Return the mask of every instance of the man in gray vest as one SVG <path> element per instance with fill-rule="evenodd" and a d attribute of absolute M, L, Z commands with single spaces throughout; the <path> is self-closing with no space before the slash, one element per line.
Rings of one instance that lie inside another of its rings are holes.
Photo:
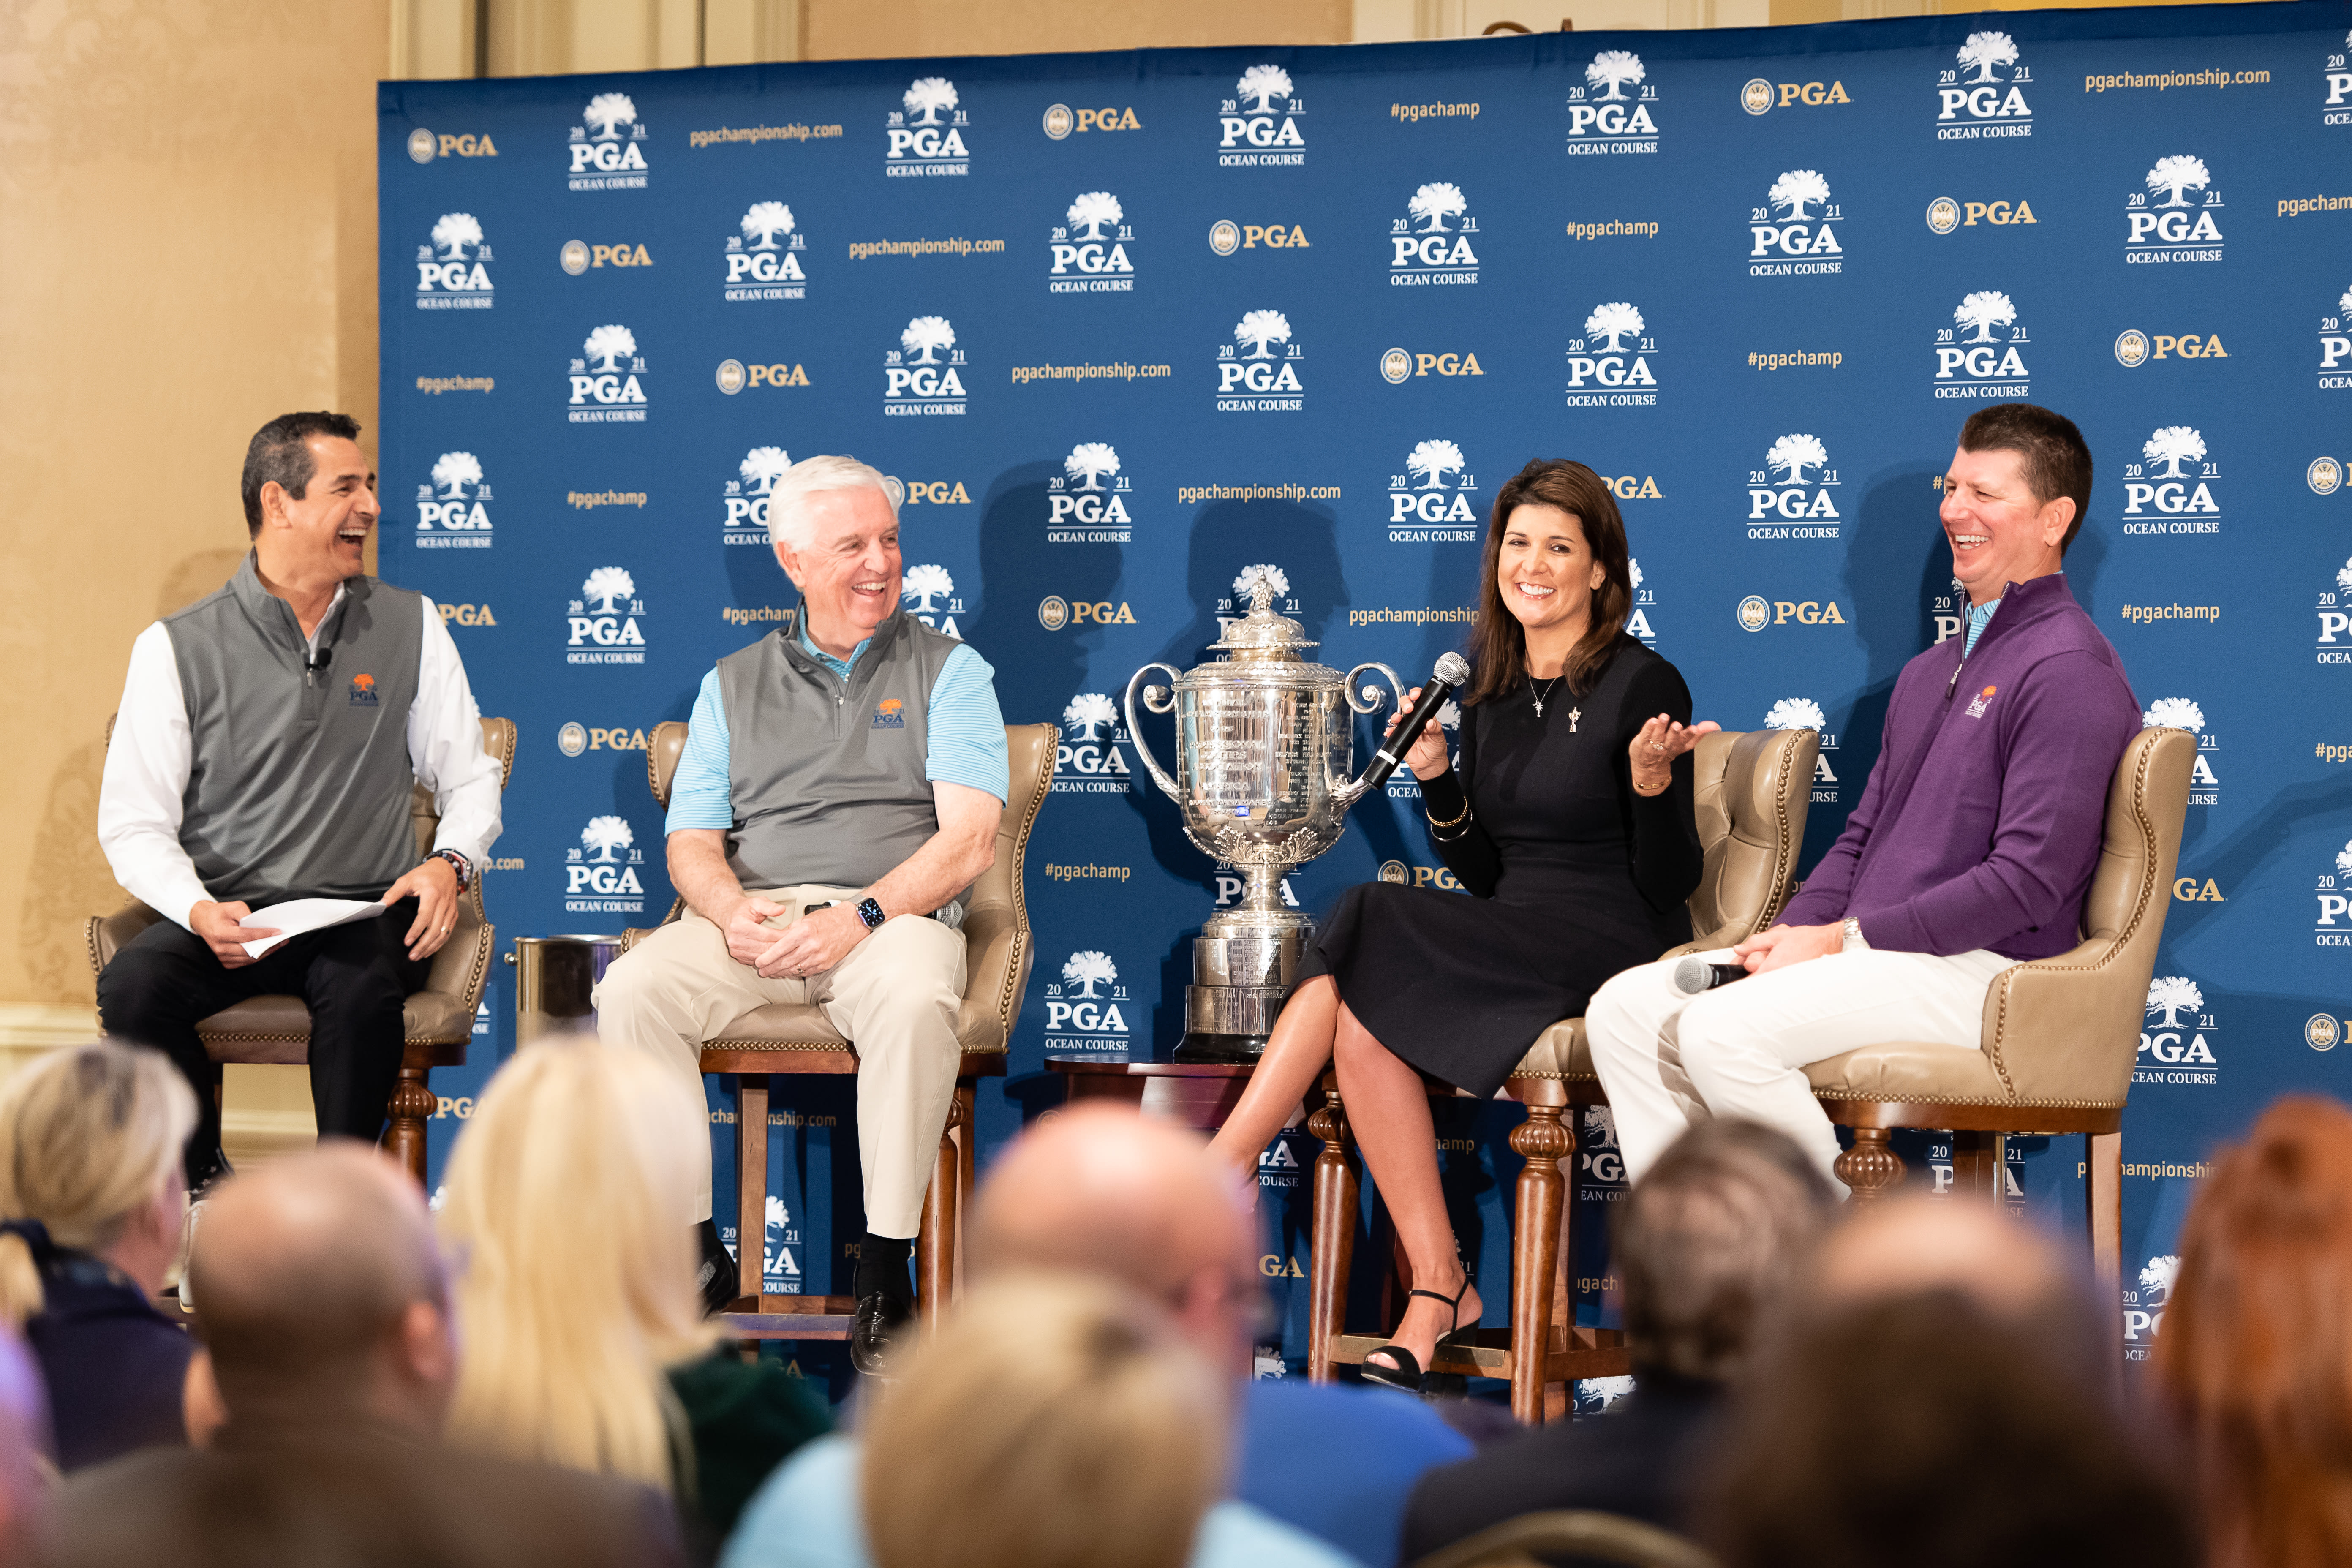
<path fill-rule="evenodd" d="M 196 1035 L 196 1021 L 254 994 L 299 995 L 311 1014 L 310 1077 L 319 1132 L 377 1140 L 404 1053 L 403 1004 L 455 925 L 459 894 L 500 830 L 499 765 L 487 754 L 467 678 L 433 601 L 364 574 L 362 547 L 380 513 L 373 474 L 349 416 L 325 412 L 281 415 L 255 434 L 245 460 L 241 489 L 252 550 L 226 587 L 147 627 L 135 641 L 102 775 L 97 832 L 117 881 L 163 917 L 121 949 L 97 982 L 101 1023 L 109 1035 L 165 1051 L 194 1087 L 201 1117 L 185 1152 L 192 1191 L 221 1172 L 216 1068 Z M 257 908 L 312 897 L 382 901 L 383 915 L 295 936 L 257 956 L 247 947 L 278 932 L 265 921 L 241 924 Z M 434 854 L 417 860 L 409 806 L 415 782 L 434 792 L 441 819 Z"/>
<path fill-rule="evenodd" d="M 771 488 L 766 521 L 778 561 L 803 596 L 792 625 L 725 658 L 702 680 L 674 783 L 667 818 L 668 874 L 688 910 L 612 965 L 593 997 L 603 1037 L 651 1051 L 699 1088 L 698 1047 L 765 1004 L 815 1005 L 858 1052 L 858 1124 L 866 1226 L 856 1274 L 853 1363 L 870 1372 L 912 1302 L 907 1264 L 961 1056 L 954 1027 L 966 982 L 962 895 L 991 864 L 1008 784 L 1008 752 L 990 666 L 971 648 L 903 612 L 897 508 L 877 471 L 847 457 L 815 457 L 793 466 Z M 734 1267 L 713 1227 L 707 1168 L 698 1214 L 707 1299 L 716 1310 L 733 1295 Z M 756 1229 L 738 1244 L 761 1247 Z"/>

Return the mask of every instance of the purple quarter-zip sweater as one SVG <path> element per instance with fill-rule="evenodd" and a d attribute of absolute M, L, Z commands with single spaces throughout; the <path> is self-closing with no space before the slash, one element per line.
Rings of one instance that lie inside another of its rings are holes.
<path fill-rule="evenodd" d="M 1828 923 L 1853 914 L 1873 948 L 1948 955 L 1983 949 L 2022 962 L 2050 957 L 2075 946 L 2083 904 L 2101 846 L 2105 800 L 2114 769 L 2142 719 L 2116 650 L 2074 599 L 2062 574 L 2006 584 L 1999 607 L 1968 655 L 1961 636 L 1918 654 L 1899 674 L 1886 717 L 1881 753 L 1843 831 L 1780 918 L 1788 925 Z"/>

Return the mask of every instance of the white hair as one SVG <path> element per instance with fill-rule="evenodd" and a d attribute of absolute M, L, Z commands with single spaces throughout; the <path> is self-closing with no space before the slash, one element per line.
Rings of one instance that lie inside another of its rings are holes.
<path fill-rule="evenodd" d="M 809 543 L 810 526 L 802 501 L 807 497 L 820 492 L 870 488 L 881 493 L 890 506 L 894 523 L 898 515 L 898 500 L 889 480 L 874 468 L 846 455 L 820 455 L 795 463 L 776 479 L 769 490 L 767 525 L 772 545 L 804 549 Z"/>

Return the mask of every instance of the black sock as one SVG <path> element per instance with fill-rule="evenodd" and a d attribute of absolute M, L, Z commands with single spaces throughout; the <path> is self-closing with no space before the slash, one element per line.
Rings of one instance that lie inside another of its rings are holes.
<path fill-rule="evenodd" d="M 912 1301 L 913 1291 L 908 1268 L 913 1239 L 880 1236 L 868 1230 L 865 1233 L 855 1273 L 854 1294 L 861 1298 L 877 1291 L 902 1304 Z"/>

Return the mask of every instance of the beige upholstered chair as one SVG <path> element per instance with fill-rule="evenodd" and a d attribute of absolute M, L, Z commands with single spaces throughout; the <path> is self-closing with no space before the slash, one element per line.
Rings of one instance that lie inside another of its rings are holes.
<path fill-rule="evenodd" d="M 388 1112 L 391 1122 L 384 1144 L 422 1185 L 426 1173 L 425 1125 L 437 1107 L 427 1083 L 430 1068 L 463 1065 L 495 947 L 495 931 L 487 919 L 478 873 L 459 902 L 457 921 L 448 940 L 432 958 L 425 987 L 407 998 L 404 1007 L 405 1050 Z M 300 1065 L 308 1062 L 310 1016 L 299 996 L 261 994 L 199 1021 L 198 1033 L 215 1063 Z M 87 929 L 88 953 L 95 975 L 123 944 L 164 916 L 135 900 L 112 915 L 89 918 Z M 518 731 L 510 719 L 481 719 L 486 751 L 499 761 L 501 790 L 510 777 Z M 412 818 L 420 858 L 431 850 L 439 822 L 432 795 L 420 784 L 412 793 Z"/>
<path fill-rule="evenodd" d="M 2080 944 L 2060 957 L 2012 966 L 1997 976 L 1985 1003 L 1980 1048 L 1900 1041 L 1857 1049 L 1814 1064 L 1806 1070 L 1832 1121 L 1854 1130 L 1854 1142 L 1838 1161 L 1838 1174 L 1860 1200 L 1901 1182 L 1905 1165 L 1887 1142 L 1895 1128 L 1952 1130 L 1957 1184 L 1996 1203 L 2005 1201 L 2005 1135 L 2083 1133 L 2085 1137 L 2089 1233 L 2095 1277 L 2112 1301 L 2120 1267 L 2121 1118 L 2135 1065 L 2147 994 L 2171 892 L 2196 748 L 2196 737 L 2184 730 L 2149 727 L 2130 742 L 2110 783 L 2101 854 L 2084 905 Z"/>
<path fill-rule="evenodd" d="M 1483 1331 L 1468 1354 L 1443 1354 L 1431 1370 L 1509 1379 L 1514 1414 L 1529 1424 L 1546 1417 L 1547 1384 L 1626 1373 L 1629 1364 L 1622 1333 L 1571 1326 L 1568 1268 L 1574 1202 L 1574 1137 L 1561 1118 L 1570 1108 L 1605 1103 L 1580 1017 L 1561 1021 L 1541 1034 L 1501 1092 L 1528 1107 L 1527 1120 L 1510 1134 L 1511 1147 L 1526 1161 L 1515 1195 L 1510 1327 Z M 1728 945 L 1766 928 L 1788 899 L 1803 833 L 1819 743 L 1817 731 L 1718 732 L 1703 738 L 1695 752 L 1696 826 L 1705 854 L 1703 879 L 1688 902 L 1695 939 L 1663 956 Z M 1340 1332 L 1357 1209 L 1358 1178 L 1348 1156 L 1349 1131 L 1335 1076 L 1324 1075 L 1323 1101 L 1307 1124 L 1325 1143 L 1316 1163 L 1309 1318 L 1309 1376 L 1329 1381 L 1339 1363 L 1358 1363 L 1386 1337 Z M 1564 1408 L 1565 1389 L 1552 1402 Z"/>
<path fill-rule="evenodd" d="M 1418 1560 L 1411 1568 L 1539 1568 L 1543 1563 L 1559 1560 L 1621 1564 L 1627 1568 L 1717 1568 L 1717 1560 L 1688 1539 L 1638 1520 L 1618 1514 L 1580 1510 L 1527 1513 L 1493 1526 Z"/>
<path fill-rule="evenodd" d="M 957 1027 L 963 1052 L 957 1087 L 927 1197 L 915 1255 L 920 1310 L 929 1317 L 956 1280 L 960 1215 L 973 1182 L 972 1110 L 977 1078 L 1002 1075 L 1034 956 L 1023 883 L 1026 846 L 1054 773 L 1057 735 L 1055 726 L 1006 726 L 1011 797 L 1001 820 L 994 864 L 971 888 L 962 928 L 968 945 L 968 984 Z M 738 1338 L 848 1339 L 856 1303 L 851 1297 L 763 1295 L 761 1274 L 770 1079 L 778 1075 L 855 1075 L 856 1051 L 815 1005 L 769 1005 L 743 1016 L 722 1037 L 703 1043 L 701 1071 L 737 1076 L 739 1298 L 725 1319 Z M 655 798 L 666 808 L 688 726 L 670 721 L 656 727 L 647 753 L 648 777 Z M 632 929 L 624 934 L 624 953 L 651 931 Z M 674 902 L 663 923 L 678 919 L 684 903 Z"/>

